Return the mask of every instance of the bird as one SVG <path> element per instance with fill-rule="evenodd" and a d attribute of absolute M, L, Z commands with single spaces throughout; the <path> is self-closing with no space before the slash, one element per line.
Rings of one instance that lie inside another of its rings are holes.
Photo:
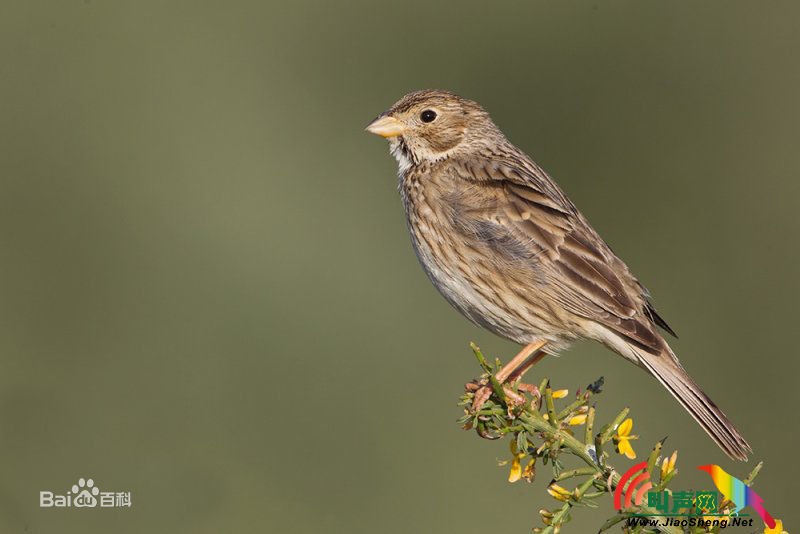
<path fill-rule="evenodd" d="M 776 525 L 776 521 L 766 510 L 762 505 L 763 499 L 745 483 L 729 474 L 717 465 L 706 465 L 698 466 L 699 470 L 707 472 L 711 477 L 715 485 L 724 497 L 734 503 L 735 508 L 734 513 L 746 506 L 750 506 L 755 510 L 770 529 L 774 529 Z"/>
<path fill-rule="evenodd" d="M 547 354 L 556 355 L 581 338 L 597 341 L 654 376 L 668 390 L 729 457 L 744 461 L 752 448 L 728 418 L 686 372 L 659 329 L 675 335 L 664 319 L 657 313 L 646 290 L 623 261 L 619 259 L 553 179 L 525 153 L 510 142 L 479 103 L 447 91 L 430 89 L 410 92 L 368 124 L 367 131 L 387 139 L 390 151 L 398 163 L 398 185 L 413 248 L 428 278 L 450 304 L 473 323 L 525 347 L 495 375 L 500 383 L 513 381 Z M 473 407 L 483 404 L 491 391 L 484 386 L 482 401 L 476 396 Z"/>

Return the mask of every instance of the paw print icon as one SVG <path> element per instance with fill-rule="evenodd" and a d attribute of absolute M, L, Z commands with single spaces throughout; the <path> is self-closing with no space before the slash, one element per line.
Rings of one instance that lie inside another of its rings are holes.
<path fill-rule="evenodd" d="M 73 505 L 76 507 L 94 507 L 98 505 L 97 496 L 100 492 L 99 488 L 94 485 L 94 481 L 91 479 L 80 478 L 77 484 L 73 485 L 71 489 L 74 496 L 73 501 Z"/>

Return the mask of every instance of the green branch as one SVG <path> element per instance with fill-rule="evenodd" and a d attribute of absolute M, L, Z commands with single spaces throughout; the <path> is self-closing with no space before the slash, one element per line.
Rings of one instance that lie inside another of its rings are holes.
<path fill-rule="evenodd" d="M 635 458 L 631 442 L 638 437 L 631 435 L 632 421 L 628 417 L 630 409 L 626 408 L 594 434 L 595 408 L 590 403 L 601 390 L 602 378 L 576 394 L 574 400 L 559 410 L 555 403 L 567 395 L 566 390 L 554 391 L 548 379 L 543 379 L 538 386 L 521 383 L 501 384 L 494 376 L 500 368 L 500 361 L 491 366 L 478 347 L 472 344 L 472 349 L 484 373 L 480 379 L 469 384 L 460 404 L 465 407 L 465 416 L 458 421 L 467 429 L 475 429 L 480 436 L 489 439 L 499 439 L 507 435 L 513 437 L 510 443 L 512 460 L 509 481 L 526 480 L 531 483 L 536 475 L 535 463 L 552 464 L 553 475 L 546 491 L 561 505 L 555 510 L 539 510 L 544 526 L 533 529 L 537 533 L 558 534 L 570 518 L 575 507 L 599 508 L 597 499 L 614 492 L 625 469 L 620 472 L 609 463 L 609 454 L 603 451 L 610 442 L 619 453 Z M 683 534 L 684 528 L 660 525 L 653 527 L 627 526 L 626 519 L 645 515 L 657 516 L 662 512 L 646 505 L 646 500 L 641 504 L 621 510 L 602 524 L 599 531 L 604 532 L 622 522 L 624 532 L 662 532 L 670 534 Z M 663 440 L 654 446 L 648 457 L 647 468 L 654 491 L 669 491 L 666 487 L 676 474 L 675 464 L 677 452 L 670 458 L 661 458 Z M 472 406 L 476 394 L 482 390 L 485 395 L 492 392 L 487 401 L 475 411 Z M 583 466 L 567 468 L 563 463 L 571 457 L 578 459 Z M 730 512 L 730 503 L 722 502 L 719 507 L 722 513 Z M 691 532 L 719 532 L 719 528 L 699 528 Z M 686 510 L 687 514 L 702 515 L 703 511 L 694 509 L 694 505 Z M 582 425 L 586 426 L 578 438 L 573 430 Z M 760 463 L 747 480 L 751 482 L 760 468 Z M 562 487 L 569 484 L 576 484 L 573 490 Z"/>

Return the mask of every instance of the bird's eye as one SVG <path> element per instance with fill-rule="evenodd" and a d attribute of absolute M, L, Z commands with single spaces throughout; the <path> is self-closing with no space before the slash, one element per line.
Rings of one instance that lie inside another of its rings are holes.
<path fill-rule="evenodd" d="M 437 116 L 437 114 L 432 110 L 429 109 L 425 110 L 421 113 L 420 118 L 422 122 L 429 123 L 435 120 Z"/>

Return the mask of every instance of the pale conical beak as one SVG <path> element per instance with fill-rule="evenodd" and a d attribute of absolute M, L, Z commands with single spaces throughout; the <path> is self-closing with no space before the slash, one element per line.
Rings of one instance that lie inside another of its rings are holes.
<path fill-rule="evenodd" d="M 399 136 L 403 134 L 405 128 L 402 122 L 389 115 L 379 117 L 367 126 L 365 131 L 387 138 Z"/>

